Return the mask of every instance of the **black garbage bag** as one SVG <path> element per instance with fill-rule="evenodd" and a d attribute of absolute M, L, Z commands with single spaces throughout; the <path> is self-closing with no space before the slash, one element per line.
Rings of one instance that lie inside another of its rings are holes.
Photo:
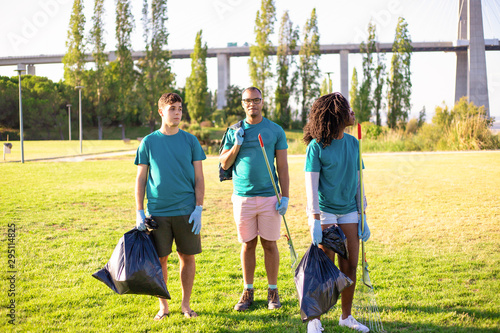
<path fill-rule="evenodd" d="M 340 227 L 336 225 L 332 225 L 332 226 L 322 231 L 322 240 L 320 244 L 338 254 L 343 258 L 347 260 L 349 256 L 347 248 L 347 240 L 345 235 Z"/>
<path fill-rule="evenodd" d="M 101 281 L 118 294 L 138 294 L 149 295 L 162 298 L 171 299 L 163 277 L 161 265 L 155 248 L 150 237 L 146 232 L 140 231 L 134 228 L 123 235 L 119 241 L 110 259 L 103 269 L 96 272 L 92 276 Z"/>
<path fill-rule="evenodd" d="M 314 245 L 311 245 L 303 257 L 296 269 L 294 278 L 299 300 L 302 321 L 304 321 L 309 318 L 319 316 L 329 311 L 336 303 L 341 292 L 346 288 L 353 284 L 352 280 L 350 279 L 336 267 L 334 263 L 321 249 Z"/>

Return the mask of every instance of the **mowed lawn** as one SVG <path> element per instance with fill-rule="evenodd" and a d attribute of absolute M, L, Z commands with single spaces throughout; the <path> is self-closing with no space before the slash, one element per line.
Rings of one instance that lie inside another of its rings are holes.
<path fill-rule="evenodd" d="M 155 298 L 141 295 L 117 295 L 90 275 L 105 265 L 120 237 L 135 225 L 134 185 L 136 170 L 132 155 L 120 159 L 96 160 L 74 163 L 5 163 L 1 165 L 0 203 L 2 270 L 0 284 L 0 331 L 35 332 L 306 332 L 306 325 L 301 322 L 287 243 L 284 237 L 278 242 L 281 254 L 279 286 L 283 307 L 275 311 L 267 310 L 267 284 L 263 262 L 263 252 L 259 248 L 255 283 L 256 301 L 249 311 L 241 314 L 232 310 L 242 291 L 241 265 L 230 199 L 233 184 L 218 182 L 217 159 L 210 156 L 204 163 L 206 186 L 202 234 L 203 253 L 197 256 L 197 273 L 191 307 L 201 315 L 189 321 L 180 314 L 179 262 L 176 253 L 170 257 L 168 288 L 172 296 L 170 303 L 171 316 L 161 322 L 151 320 L 159 307 Z M 367 256 L 384 327 L 389 332 L 500 332 L 500 152 L 468 152 L 463 153 L 395 154 L 365 154 L 365 187 L 368 199 L 367 215 L 372 235 L 367 245 Z M 310 236 L 305 213 L 304 156 L 290 156 L 291 194 L 287 219 L 297 252 L 302 256 L 310 244 Z M 7 294 L 11 287 L 7 255 L 8 224 L 15 224 L 15 298 Z M 326 332 L 353 332 L 338 326 L 339 304 L 321 319 Z M 15 325 L 8 324 L 8 304 L 15 299 Z"/>

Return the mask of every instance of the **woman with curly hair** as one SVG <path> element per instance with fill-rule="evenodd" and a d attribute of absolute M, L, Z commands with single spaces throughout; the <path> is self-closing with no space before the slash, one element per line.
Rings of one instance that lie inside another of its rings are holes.
<path fill-rule="evenodd" d="M 359 252 L 359 239 L 368 240 L 370 232 L 366 224 L 362 235 L 359 215 L 361 210 L 359 175 L 359 144 L 356 138 L 344 132 L 346 127 L 354 125 L 355 116 L 347 100 L 342 94 L 336 92 L 319 97 L 314 103 L 310 111 L 308 122 L 305 126 L 303 139 L 307 146 L 305 169 L 306 179 L 307 207 L 308 221 L 313 244 L 318 245 L 322 240 L 322 230 L 336 224 L 340 227 L 346 236 L 349 256 L 347 260 L 338 256 L 339 269 L 355 283 L 350 287 L 345 289 L 341 294 L 341 302 L 342 312 L 339 322 L 339 326 L 346 326 L 362 332 L 369 332 L 368 328 L 355 320 L 351 314 L 354 293 Z M 319 332 L 323 331 L 319 318 L 314 318 L 308 322 L 308 332 Z M 320 246 L 325 253 L 334 261 L 335 252 Z"/>

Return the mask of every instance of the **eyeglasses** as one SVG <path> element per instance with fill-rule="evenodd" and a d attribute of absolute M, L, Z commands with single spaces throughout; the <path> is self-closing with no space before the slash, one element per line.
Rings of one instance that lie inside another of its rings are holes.
<path fill-rule="evenodd" d="M 242 102 L 246 104 L 260 104 L 260 103 L 262 100 L 262 98 L 256 98 L 252 99 L 242 99 Z"/>

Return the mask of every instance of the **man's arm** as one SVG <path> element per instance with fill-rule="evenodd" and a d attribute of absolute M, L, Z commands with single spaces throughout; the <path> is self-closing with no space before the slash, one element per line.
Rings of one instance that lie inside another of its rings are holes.
<path fill-rule="evenodd" d="M 203 204 L 205 191 L 204 178 L 202 165 L 202 161 L 198 161 L 194 161 L 193 163 L 195 174 L 195 188 L 196 206 L 202 206 Z"/>
<path fill-rule="evenodd" d="M 283 197 L 289 197 L 289 174 L 287 158 L 287 152 L 286 148 L 281 150 L 275 150 L 276 157 L 276 161 L 278 177 L 281 193 Z"/>
<path fill-rule="evenodd" d="M 148 173 L 148 165 L 142 164 L 138 164 L 138 165 L 135 188 L 136 210 L 144 210 L 144 201 L 147 181 Z"/>
<path fill-rule="evenodd" d="M 239 152 L 241 147 L 241 145 L 236 145 L 236 144 L 230 149 L 224 149 L 221 153 L 220 158 L 219 156 L 219 161 L 223 169 L 226 170 L 231 167 L 234 163 Z"/>

